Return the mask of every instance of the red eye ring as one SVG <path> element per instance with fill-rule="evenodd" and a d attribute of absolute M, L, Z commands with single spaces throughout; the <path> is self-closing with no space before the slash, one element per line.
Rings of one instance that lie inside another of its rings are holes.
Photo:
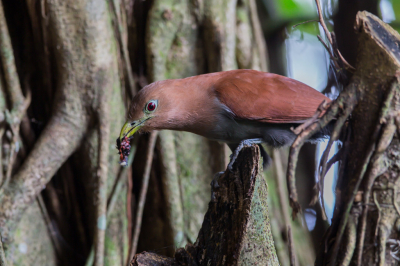
<path fill-rule="evenodd" d="M 151 112 L 155 110 L 156 108 L 156 103 L 153 101 L 151 101 L 147 104 L 146 109 L 147 111 Z"/>

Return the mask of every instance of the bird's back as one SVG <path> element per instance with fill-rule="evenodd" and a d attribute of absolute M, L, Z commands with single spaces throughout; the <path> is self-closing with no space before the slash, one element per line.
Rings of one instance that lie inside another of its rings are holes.
<path fill-rule="evenodd" d="M 275 74 L 251 70 L 234 70 L 219 73 L 223 73 L 215 82 L 213 86 L 219 100 L 231 110 L 237 118 L 247 120 L 256 120 L 260 122 L 275 123 L 300 123 L 313 116 L 319 106 L 324 100 L 328 102 L 331 100 L 314 89 L 296 80 Z"/>

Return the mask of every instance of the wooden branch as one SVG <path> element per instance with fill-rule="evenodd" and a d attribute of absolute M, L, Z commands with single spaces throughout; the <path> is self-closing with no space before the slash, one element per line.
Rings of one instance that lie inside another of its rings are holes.
<path fill-rule="evenodd" d="M 322 27 L 330 45 L 331 45 L 333 51 L 336 56 L 333 56 L 331 51 L 327 45 L 325 43 L 319 35 L 318 38 L 325 47 L 329 53 L 331 57 L 332 60 L 336 60 L 333 58 L 339 58 L 341 62 L 348 71 L 354 72 L 355 68 L 348 63 L 341 54 L 337 47 L 336 42 L 336 40 L 333 33 L 330 33 L 324 21 L 321 8 L 319 1 L 320 0 L 315 0 L 318 12 L 319 20 L 319 22 Z M 337 64 L 335 61 L 335 65 L 337 68 Z"/>
<path fill-rule="evenodd" d="M 289 225 L 287 228 L 287 233 L 289 246 L 289 250 L 290 264 L 292 266 L 297 266 L 297 261 L 294 246 L 293 240 L 293 236 L 291 231 L 291 227 Z"/>
<path fill-rule="evenodd" d="M 6 83 L 4 91 L 6 93 L 10 101 L 11 106 L 10 110 L 4 110 L 5 117 L 2 117 L 9 126 L 13 135 L 10 141 L 10 145 L 11 147 L 7 156 L 8 160 L 5 178 L 0 177 L 0 189 L 8 184 L 9 180 L 10 180 L 14 162 L 17 157 L 19 130 L 21 121 L 26 112 L 31 100 L 31 94 L 29 89 L 26 98 L 23 95 L 15 62 L 14 53 L 2 3 L 0 3 L 0 57 Z M 0 135 L 2 136 L 5 129 L 1 129 Z M 1 87 L 4 84 L 0 84 Z M 0 88 L 2 92 L 3 88 Z"/>
<path fill-rule="evenodd" d="M 265 71 L 266 72 L 268 71 L 268 67 L 267 62 L 268 54 L 267 50 L 266 43 L 261 26 L 257 11 L 257 6 L 255 0 L 249 0 L 250 13 L 251 17 L 251 21 L 253 28 L 254 36 L 259 55 L 260 59 L 261 71 Z"/>
<path fill-rule="evenodd" d="M 287 184 L 289 192 L 290 204 L 293 210 L 292 215 L 293 219 L 301 209 L 298 200 L 297 192 L 295 184 L 295 171 L 297 164 L 297 159 L 301 148 L 307 139 L 330 123 L 339 116 L 339 114 L 343 112 L 343 107 L 346 106 L 346 108 L 344 112 L 344 116 L 348 116 L 350 114 L 357 103 L 357 95 L 359 95 L 357 84 L 352 84 L 347 87 L 329 107 L 321 118 L 316 122 L 310 125 L 306 128 L 302 130 L 293 143 L 290 149 L 288 165 L 287 170 Z"/>
<path fill-rule="evenodd" d="M 330 33 L 324 21 L 322 14 L 321 8 L 319 2 L 319 0 L 315 0 L 318 12 L 319 20 L 320 23 L 322 27 L 323 28 L 326 35 L 330 44 L 332 44 L 332 38 Z"/>
<path fill-rule="evenodd" d="M 318 119 L 327 109 L 331 104 L 333 102 L 329 102 L 328 104 L 327 100 L 323 100 L 323 101 L 319 106 L 314 114 L 311 118 L 307 120 L 302 124 L 295 128 L 296 129 L 292 128 L 290 129 L 297 135 L 299 135 L 302 131 L 306 130 L 309 126 L 318 121 Z"/>
<path fill-rule="evenodd" d="M 155 144 L 158 132 L 156 131 L 151 133 L 149 141 L 146 160 L 145 171 L 143 175 L 142 184 L 139 197 L 139 202 L 137 208 L 136 218 L 132 241 L 132 245 L 130 250 L 129 255 L 128 261 L 136 253 L 142 221 L 144 206 L 146 198 L 150 176 L 150 172 L 152 164 Z"/>
<path fill-rule="evenodd" d="M 103 97 L 97 115 L 99 123 L 97 127 L 99 140 L 98 148 L 97 169 L 96 187 L 94 197 L 95 195 L 95 220 L 96 222 L 94 230 L 94 245 L 95 249 L 94 266 L 100 266 L 104 265 L 104 256 L 105 234 L 107 226 L 107 219 L 106 215 L 107 211 L 107 190 L 108 168 L 108 164 L 110 149 L 109 151 L 110 129 L 110 113 L 107 107 L 107 100 Z M 101 95 L 104 97 L 108 95 Z"/>
<path fill-rule="evenodd" d="M 119 44 L 122 57 L 124 71 L 126 76 L 127 82 L 128 80 L 129 95 L 132 100 L 137 91 L 131 63 L 129 53 L 127 42 L 127 30 L 123 27 L 127 27 L 126 23 L 123 23 L 121 17 L 122 11 L 119 15 L 114 1 L 109 1 L 109 5 L 111 6 L 111 12 L 114 16 L 115 22 L 113 23 L 117 24 L 114 26 L 115 30 L 116 38 Z"/>
<path fill-rule="evenodd" d="M 256 263 L 260 265 L 279 265 L 271 233 L 267 202 L 267 185 L 261 172 L 260 153 L 258 146 L 245 147 L 240 153 L 232 172 L 227 170 L 218 179 L 218 187 L 214 189 L 215 200 L 211 201 L 196 242 L 193 245 L 189 244 L 177 250 L 174 259 L 164 257 L 151 253 L 145 252 L 136 255 L 130 265 L 242 265 L 248 263 Z"/>
<path fill-rule="evenodd" d="M 273 161 L 275 168 L 276 173 L 275 178 L 277 185 L 278 189 L 277 193 L 279 196 L 280 205 L 284 223 L 285 223 L 285 227 L 287 231 L 288 243 L 288 247 L 290 256 L 290 260 L 292 265 L 296 265 L 295 262 L 297 261 L 295 249 L 293 241 L 293 236 L 291 228 L 291 223 L 289 213 L 288 191 L 284 188 L 287 187 L 285 180 L 285 175 L 282 168 L 282 164 L 281 160 L 280 153 L 277 149 L 273 149 Z"/>
<path fill-rule="evenodd" d="M 118 197 L 123 187 L 123 186 L 127 179 L 129 174 L 128 172 L 131 166 L 134 156 L 136 147 L 132 147 L 131 152 L 128 159 L 128 163 L 127 166 L 121 167 L 115 180 L 112 188 L 107 199 L 107 204 L 106 217 L 107 227 L 109 224 L 110 220 L 109 218 L 111 213 L 114 209 Z M 92 266 L 94 262 L 94 254 L 95 250 L 93 245 L 88 256 L 86 260 L 85 266 Z"/>
<path fill-rule="evenodd" d="M 163 256 L 155 253 L 148 252 L 145 252 L 135 255 L 131 263 L 130 262 L 130 266 L 146 266 L 150 265 L 155 266 L 162 266 L 160 265 L 167 266 L 176 266 L 180 265 L 175 261 L 175 259 Z"/>
<path fill-rule="evenodd" d="M 23 105 L 24 99 L 17 71 L 15 64 L 14 54 L 8 29 L 3 7 L 2 3 L 0 3 L 0 56 L 7 85 L 6 87 L 9 94 L 12 107 L 12 111 L 18 112 L 19 108 Z"/>
<path fill-rule="evenodd" d="M 0 235 L 0 266 L 7 266 L 7 262 L 6 260 L 4 251 L 2 242 L 1 237 Z"/>

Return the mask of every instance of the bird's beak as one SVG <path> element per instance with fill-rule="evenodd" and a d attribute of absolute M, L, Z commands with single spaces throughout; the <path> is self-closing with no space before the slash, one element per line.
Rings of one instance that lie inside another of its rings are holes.
<path fill-rule="evenodd" d="M 146 121 L 151 117 L 147 118 L 146 118 L 134 121 L 129 122 L 129 121 L 125 123 L 121 130 L 119 139 L 122 141 L 122 139 L 126 137 L 129 138 L 135 134 L 143 125 L 145 121 Z"/>
<path fill-rule="evenodd" d="M 128 137 L 129 138 L 135 134 L 139 128 L 135 125 L 138 124 L 138 121 L 133 121 L 135 122 L 129 122 L 125 123 L 121 130 L 120 135 L 120 139 L 121 141 L 124 137 Z"/>

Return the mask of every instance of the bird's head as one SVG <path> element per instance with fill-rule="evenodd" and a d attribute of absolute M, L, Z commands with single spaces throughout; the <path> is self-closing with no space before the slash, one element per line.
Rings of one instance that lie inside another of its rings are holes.
<path fill-rule="evenodd" d="M 119 135 L 120 140 L 124 139 L 125 137 L 130 138 L 138 131 L 150 131 L 165 123 L 166 117 L 171 105 L 169 103 L 168 97 L 164 97 L 165 91 L 169 85 L 166 80 L 150 84 L 138 92 L 133 99 L 130 106 L 127 122 L 123 126 Z"/>

